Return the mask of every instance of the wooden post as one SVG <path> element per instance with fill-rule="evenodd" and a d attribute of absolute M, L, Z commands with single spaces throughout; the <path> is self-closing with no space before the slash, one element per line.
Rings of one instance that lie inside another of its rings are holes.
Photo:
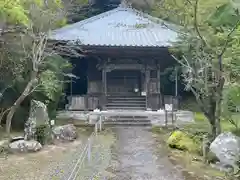
<path fill-rule="evenodd" d="M 102 104 L 102 109 L 105 109 L 106 102 L 107 90 L 107 74 L 106 63 L 105 61 L 103 66 L 102 73 L 102 102 L 101 106 Z"/>
<path fill-rule="evenodd" d="M 162 108 L 161 107 L 161 88 L 160 90 L 161 87 L 161 82 L 160 84 L 161 81 L 160 75 L 161 76 L 160 72 L 161 74 L 160 70 L 160 66 L 159 64 L 158 64 L 157 68 L 158 66 L 157 71 L 157 84 L 158 98 L 158 109 Z"/>
<path fill-rule="evenodd" d="M 175 68 L 175 97 L 179 96 L 178 95 L 178 71 L 176 66 Z"/>
<path fill-rule="evenodd" d="M 149 88 L 150 75 L 150 71 L 148 67 L 147 67 L 145 71 L 145 84 L 146 98 L 146 110 L 148 107 L 148 102 Z"/>

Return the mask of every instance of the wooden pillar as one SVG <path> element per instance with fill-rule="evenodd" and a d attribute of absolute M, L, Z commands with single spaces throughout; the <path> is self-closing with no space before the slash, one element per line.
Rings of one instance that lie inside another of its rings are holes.
<path fill-rule="evenodd" d="M 175 68 L 175 93 L 174 104 L 173 102 L 174 109 L 178 109 L 179 105 L 178 98 L 178 70 L 176 66 Z"/>
<path fill-rule="evenodd" d="M 176 66 L 175 68 L 175 97 L 179 96 L 178 95 L 178 71 Z"/>
<path fill-rule="evenodd" d="M 106 105 L 107 90 L 107 74 L 106 63 L 104 63 L 102 71 L 102 98 L 101 105 L 104 110 Z"/>
<path fill-rule="evenodd" d="M 146 98 L 146 108 L 150 108 L 148 107 L 148 103 L 149 89 L 150 75 L 150 70 L 147 66 L 146 68 L 145 73 L 145 84 Z"/>
<path fill-rule="evenodd" d="M 158 63 L 157 70 L 157 86 L 158 100 L 158 109 L 162 108 L 161 107 L 161 79 L 160 76 L 161 76 L 160 72 L 161 74 L 160 70 L 160 66 Z"/>
<path fill-rule="evenodd" d="M 103 69 L 102 72 L 102 86 L 103 84 L 102 88 L 103 86 L 102 92 L 106 97 L 107 93 L 107 82 L 106 73 L 106 69 Z"/>

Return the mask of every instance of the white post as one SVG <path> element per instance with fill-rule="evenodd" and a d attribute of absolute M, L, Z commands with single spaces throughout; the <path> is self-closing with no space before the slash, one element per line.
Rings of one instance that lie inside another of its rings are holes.
<path fill-rule="evenodd" d="M 100 122 L 99 126 L 100 124 L 99 130 L 102 131 L 102 115 L 100 115 L 100 116 L 99 124 Z"/>
<path fill-rule="evenodd" d="M 97 135 L 98 127 L 98 122 L 96 122 L 95 125 L 95 132 Z"/>
<path fill-rule="evenodd" d="M 168 114 L 166 109 L 164 110 L 165 114 L 164 112 L 165 116 L 165 126 L 169 125 L 168 124 Z"/>

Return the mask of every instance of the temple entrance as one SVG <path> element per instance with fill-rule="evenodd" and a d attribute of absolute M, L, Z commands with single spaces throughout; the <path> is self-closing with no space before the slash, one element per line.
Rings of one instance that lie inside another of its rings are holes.
<path fill-rule="evenodd" d="M 133 96 L 137 96 L 141 95 L 142 87 L 142 73 L 138 70 L 114 70 L 112 71 L 107 73 L 107 78 L 106 76 L 107 82 L 107 94 L 110 95 L 118 95 L 129 96 L 129 95 Z"/>

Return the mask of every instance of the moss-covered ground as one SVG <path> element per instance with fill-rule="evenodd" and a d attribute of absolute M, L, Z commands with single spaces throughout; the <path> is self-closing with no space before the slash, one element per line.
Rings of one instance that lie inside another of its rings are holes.
<path fill-rule="evenodd" d="M 179 129 L 177 130 L 173 127 L 153 127 L 152 130 L 154 132 L 156 140 L 166 145 L 167 153 L 168 151 L 169 157 L 173 163 L 181 165 L 185 170 L 184 172 L 190 176 L 194 179 L 223 179 L 225 180 L 236 179 L 238 178 L 228 176 L 226 173 L 220 171 L 213 168 L 208 164 L 203 163 L 204 161 L 202 155 L 202 145 L 201 147 L 203 135 L 209 133 L 209 126 L 208 122 L 206 118 L 202 113 L 196 112 L 195 115 L 195 122 L 193 123 L 182 125 L 178 127 Z M 236 135 L 240 135 L 240 130 L 235 128 L 230 122 L 226 121 L 221 121 L 222 131 L 230 131 L 236 134 Z M 240 117 L 240 115 L 236 115 L 236 117 Z"/>

